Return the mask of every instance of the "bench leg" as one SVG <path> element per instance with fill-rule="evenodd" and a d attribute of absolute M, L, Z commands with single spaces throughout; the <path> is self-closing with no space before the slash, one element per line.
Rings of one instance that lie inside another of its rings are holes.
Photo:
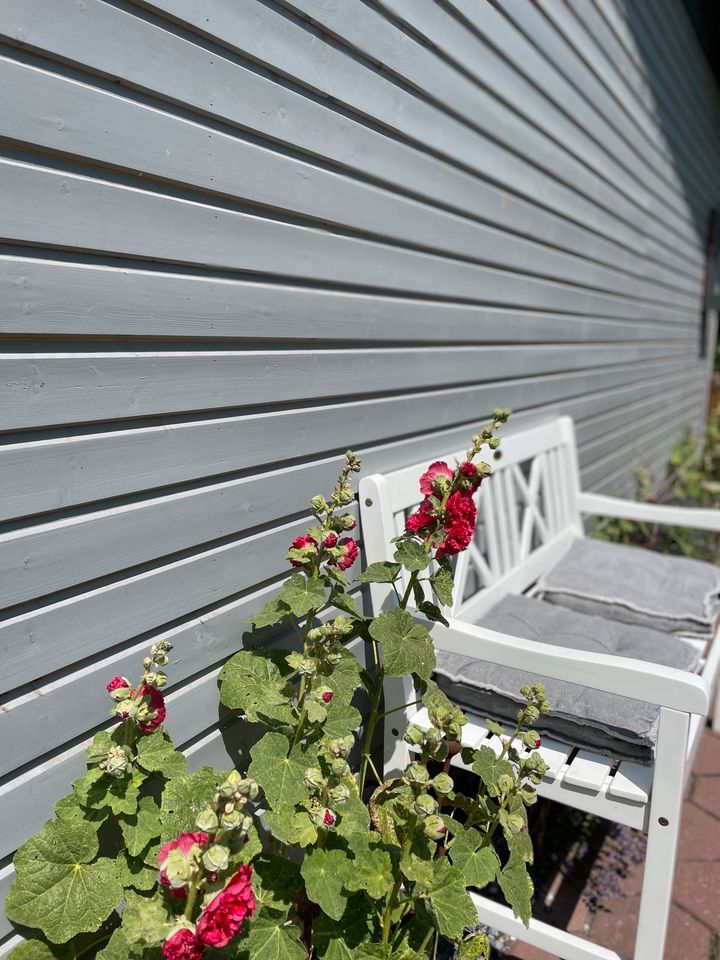
<path fill-rule="evenodd" d="M 720 677 L 716 682 L 714 696 L 714 700 L 711 715 L 711 728 L 714 733 L 720 734 Z"/>
<path fill-rule="evenodd" d="M 660 713 L 652 794 L 650 803 L 647 833 L 647 847 L 634 960 L 662 960 L 669 916 L 684 786 L 684 776 L 689 727 L 689 715 L 663 707 Z"/>
<path fill-rule="evenodd" d="M 385 717 L 384 732 L 383 776 L 385 780 L 401 776 L 410 761 L 410 747 L 403 739 L 408 722 L 407 716 L 408 710 L 396 709 L 411 703 L 417 699 L 410 677 L 389 677 L 384 680 L 384 692 L 385 710 L 393 711 Z"/>

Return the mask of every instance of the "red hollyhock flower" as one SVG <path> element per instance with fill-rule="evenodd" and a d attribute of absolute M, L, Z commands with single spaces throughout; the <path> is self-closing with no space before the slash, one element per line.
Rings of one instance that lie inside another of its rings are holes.
<path fill-rule="evenodd" d="M 145 684 L 142 689 L 142 695 L 148 697 L 150 709 L 157 714 L 155 717 L 148 720 L 144 723 L 139 724 L 140 731 L 147 734 L 152 732 L 163 723 L 166 717 L 166 709 L 163 696 L 159 689 Z"/>
<path fill-rule="evenodd" d="M 165 940 L 162 946 L 162 953 L 164 960 L 201 960 L 203 951 L 202 946 L 197 942 L 195 934 L 189 929 L 184 927 L 177 930 L 172 936 Z"/>
<path fill-rule="evenodd" d="M 336 533 L 331 531 L 327 534 L 323 540 L 323 547 L 327 548 L 331 548 L 337 546 L 338 538 Z"/>
<path fill-rule="evenodd" d="M 326 809 L 323 818 L 323 823 L 329 827 L 335 825 L 336 818 L 334 814 L 328 809 Z"/>
<path fill-rule="evenodd" d="M 541 745 L 542 741 L 539 737 L 534 740 L 534 745 L 535 749 L 539 749 Z"/>
<path fill-rule="evenodd" d="M 321 694 L 321 698 L 324 703 L 328 703 L 332 700 L 334 695 L 333 691 L 327 690 Z"/>
<path fill-rule="evenodd" d="M 465 550 L 471 542 L 474 531 L 474 524 L 461 517 L 457 517 L 444 525 L 446 535 L 443 542 L 437 550 L 436 555 L 438 559 L 448 556 L 452 556 Z"/>
<path fill-rule="evenodd" d="M 317 546 L 317 543 L 313 537 L 309 535 L 303 535 L 295 538 L 291 544 L 291 549 L 301 549 L 308 546 L 313 545 Z M 296 567 L 304 567 L 306 564 L 300 560 L 290 559 L 290 564 Z"/>
<path fill-rule="evenodd" d="M 347 569 L 356 561 L 358 554 L 358 549 L 356 541 L 352 538 L 346 537 L 339 540 L 339 545 L 344 548 L 344 554 L 332 564 L 341 570 Z"/>
<path fill-rule="evenodd" d="M 458 519 L 466 520 L 474 526 L 477 514 L 477 509 L 473 498 L 470 492 L 455 491 L 449 497 L 446 504 L 446 524 L 451 523 Z"/>
<path fill-rule="evenodd" d="M 250 866 L 243 864 L 225 887 L 209 902 L 198 919 L 196 932 L 198 941 L 206 946 L 217 947 L 224 947 L 240 929 L 245 918 L 255 913 L 255 899 L 251 884 L 252 870 Z"/>
<path fill-rule="evenodd" d="M 470 461 L 465 461 L 459 465 L 459 471 L 462 476 L 472 481 L 473 485 L 472 489 L 475 490 L 480 484 L 482 478 L 478 475 L 477 466 Z"/>
<path fill-rule="evenodd" d="M 428 500 L 424 500 L 420 505 L 417 511 L 409 515 L 406 521 L 406 530 L 415 533 L 419 532 L 432 525 L 436 519 L 432 505 Z"/>
<path fill-rule="evenodd" d="M 429 466 L 427 470 L 420 478 L 420 492 L 426 497 L 436 493 L 434 485 L 439 476 L 444 476 L 451 479 L 453 472 L 445 462 L 441 461 L 436 461 Z"/>
<path fill-rule="evenodd" d="M 127 688 L 131 687 L 127 679 L 120 676 L 116 676 L 106 685 L 106 689 L 109 694 L 116 689 L 123 687 Z"/>
<path fill-rule="evenodd" d="M 171 851 L 178 848 L 186 855 L 194 844 L 202 845 L 208 841 L 208 834 L 203 832 L 188 832 L 180 835 L 175 839 L 167 842 L 161 847 L 157 855 L 157 861 L 160 872 L 160 880 L 161 884 L 169 888 L 170 895 L 177 898 L 183 898 L 187 896 L 187 888 L 170 888 L 170 884 L 165 871 L 163 865 L 168 856 Z"/>

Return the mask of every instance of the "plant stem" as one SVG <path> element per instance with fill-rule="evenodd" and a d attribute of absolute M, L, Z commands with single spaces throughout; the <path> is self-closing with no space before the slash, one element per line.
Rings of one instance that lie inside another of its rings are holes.
<path fill-rule="evenodd" d="M 365 728 L 361 752 L 362 753 L 359 780 L 359 788 L 360 796 L 362 796 L 364 790 L 369 757 L 373 738 L 379 715 L 379 706 L 382 695 L 384 675 L 384 668 L 380 666 L 377 673 L 376 683 L 367 724 Z"/>
<path fill-rule="evenodd" d="M 396 906 L 397 898 L 402 882 L 402 877 L 398 864 L 398 876 L 387 898 L 382 920 L 382 944 L 389 944 L 391 929 L 392 913 Z M 412 815 L 407 822 L 405 836 L 400 857 L 400 863 L 406 857 L 411 848 L 418 820 L 417 815 Z"/>

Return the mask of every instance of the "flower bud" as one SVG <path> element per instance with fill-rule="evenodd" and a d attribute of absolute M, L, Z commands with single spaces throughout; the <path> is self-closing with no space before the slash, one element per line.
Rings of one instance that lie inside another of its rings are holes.
<path fill-rule="evenodd" d="M 121 746 L 113 746 L 109 750 L 105 759 L 100 763 L 100 767 L 111 776 L 117 779 L 121 778 L 126 774 L 129 764 L 129 751 L 125 748 Z"/>
<path fill-rule="evenodd" d="M 332 760 L 330 768 L 332 776 L 337 779 L 347 777 L 351 773 L 349 765 L 345 759 L 341 757 L 337 757 Z"/>
<path fill-rule="evenodd" d="M 443 839 L 446 833 L 446 829 L 442 818 L 438 815 L 434 815 L 426 818 L 423 822 L 423 831 L 426 836 L 434 840 L 439 840 Z"/>
<path fill-rule="evenodd" d="M 341 783 L 333 787 L 329 792 L 329 797 L 335 806 L 345 803 L 350 798 L 350 791 L 348 785 Z"/>
<path fill-rule="evenodd" d="M 438 812 L 438 803 L 434 798 L 427 794 L 422 794 L 414 801 L 414 810 L 417 815 L 423 819 L 429 816 L 432 816 Z"/>
<path fill-rule="evenodd" d="M 418 746 L 422 744 L 425 738 L 423 730 L 418 726 L 414 724 L 410 724 L 406 730 L 404 737 L 405 742 L 413 746 Z"/>
<path fill-rule="evenodd" d="M 511 833 L 516 834 L 521 833 L 525 831 L 525 824 L 523 818 L 516 814 L 509 814 L 507 817 L 506 824 Z"/>
<path fill-rule="evenodd" d="M 153 661 L 151 657 L 146 656 L 143 660 L 143 666 L 146 671 L 150 669 L 153 665 Z"/>
<path fill-rule="evenodd" d="M 311 504 L 313 513 L 318 514 L 328 512 L 329 506 L 324 496 L 319 494 L 311 498 Z"/>
<path fill-rule="evenodd" d="M 228 848 L 218 844 L 214 844 L 205 851 L 202 858 L 203 864 L 207 870 L 213 873 L 221 872 L 228 866 L 230 853 Z"/>
<path fill-rule="evenodd" d="M 159 688 L 166 686 L 167 682 L 167 675 L 163 672 L 158 671 L 147 673 L 145 677 L 145 684 Z"/>
<path fill-rule="evenodd" d="M 219 796 L 225 798 L 232 798 L 239 789 L 240 786 L 243 782 L 243 777 L 235 770 L 231 770 L 226 779 L 218 788 Z"/>
<path fill-rule="evenodd" d="M 330 666 L 336 667 L 340 663 L 342 659 L 342 655 L 340 651 L 329 651 L 326 655 L 325 659 Z"/>
<path fill-rule="evenodd" d="M 501 795 L 502 794 L 506 794 L 514 787 L 514 779 L 508 774 L 501 774 L 497 780 L 497 787 Z"/>
<path fill-rule="evenodd" d="M 329 687 L 324 686 L 317 689 L 314 693 L 315 698 L 320 702 L 326 704 L 330 703 L 333 699 L 334 693 Z"/>
<path fill-rule="evenodd" d="M 246 816 L 241 820 L 240 828 L 243 833 L 248 833 L 253 824 L 253 820 L 251 816 Z"/>
<path fill-rule="evenodd" d="M 317 670 L 315 662 L 308 658 L 302 658 L 297 668 L 300 675 L 313 677 Z"/>
<path fill-rule="evenodd" d="M 207 807 L 199 813 L 196 819 L 196 825 L 198 829 L 206 833 L 214 832 L 218 827 L 218 819 L 216 813 L 211 807 Z"/>
<path fill-rule="evenodd" d="M 318 768 L 309 768 L 305 770 L 304 781 L 305 786 L 313 790 L 321 790 L 325 785 L 325 779 L 320 769 Z"/>
<path fill-rule="evenodd" d="M 320 627 L 316 627 L 310 629 L 307 635 L 308 642 L 315 643 L 320 642 L 324 640 L 325 634 L 324 630 Z M 300 655 L 296 655 L 302 660 L 301 659 Z"/>
<path fill-rule="evenodd" d="M 407 768 L 404 774 L 404 779 L 411 784 L 426 784 L 430 779 L 428 771 L 422 764 L 416 763 L 412 763 Z"/>
<path fill-rule="evenodd" d="M 176 848 L 169 851 L 162 865 L 163 871 L 170 887 L 176 889 L 185 887 L 189 881 L 191 876 L 191 867 L 193 858 L 186 856 L 180 848 Z"/>
<path fill-rule="evenodd" d="M 436 745 L 443 740 L 443 732 L 436 726 L 431 726 L 424 734 L 426 743 L 430 746 Z"/>
<path fill-rule="evenodd" d="M 229 811 L 223 813 L 220 820 L 220 826 L 225 830 L 235 830 L 239 828 L 245 818 L 244 818 L 239 810 L 233 808 Z"/>
<path fill-rule="evenodd" d="M 452 792 L 454 788 L 454 783 L 451 777 L 447 774 L 443 773 L 438 773 L 431 782 L 434 789 L 439 795 L 446 795 Z"/>
<path fill-rule="evenodd" d="M 330 830 L 335 827 L 337 818 L 333 812 L 328 808 L 319 808 L 313 815 L 313 822 L 319 829 Z"/>
<path fill-rule="evenodd" d="M 536 730 L 530 730 L 523 733 L 522 737 L 522 741 L 525 746 L 530 749 L 538 749 L 541 745 L 541 739 Z"/>

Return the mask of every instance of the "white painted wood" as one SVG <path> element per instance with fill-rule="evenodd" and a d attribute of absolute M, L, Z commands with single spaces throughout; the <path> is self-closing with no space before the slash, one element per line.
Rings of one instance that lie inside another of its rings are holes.
<path fill-rule="evenodd" d="M 717 532 L 720 531 L 720 511 L 704 508 L 683 507 L 624 500 L 592 493 L 582 493 L 579 498 L 579 506 L 581 511 L 586 514 L 623 518 L 632 520 L 680 526 Z"/>
<path fill-rule="evenodd" d="M 660 713 L 655 762 L 654 787 L 649 808 L 647 845 L 634 960 L 655 960 L 663 955 L 672 890 L 676 850 L 680 827 L 689 718 L 687 713 L 663 708 Z"/>
<path fill-rule="evenodd" d="M 578 787 L 593 793 L 599 793 L 610 773 L 612 763 L 606 758 L 586 750 L 580 750 L 571 761 L 563 777 L 563 782 L 571 786 Z"/>
<path fill-rule="evenodd" d="M 514 917 L 510 908 L 490 900 L 470 890 L 470 895 L 477 910 L 479 921 L 495 929 L 508 933 L 524 942 L 549 952 L 554 956 L 566 960 L 625 960 L 620 954 L 537 919 L 531 919 L 529 927 L 525 927 L 521 921 Z"/>
<path fill-rule="evenodd" d="M 607 795 L 619 799 L 641 804 L 646 804 L 649 799 L 652 786 L 654 770 L 653 766 L 645 766 L 627 761 L 623 761 L 618 768 L 607 788 Z"/>
<path fill-rule="evenodd" d="M 549 783 L 557 779 L 560 773 L 567 761 L 572 749 L 571 747 L 551 738 L 543 737 L 539 751 L 542 758 L 548 768 L 543 778 L 545 782 Z"/>

